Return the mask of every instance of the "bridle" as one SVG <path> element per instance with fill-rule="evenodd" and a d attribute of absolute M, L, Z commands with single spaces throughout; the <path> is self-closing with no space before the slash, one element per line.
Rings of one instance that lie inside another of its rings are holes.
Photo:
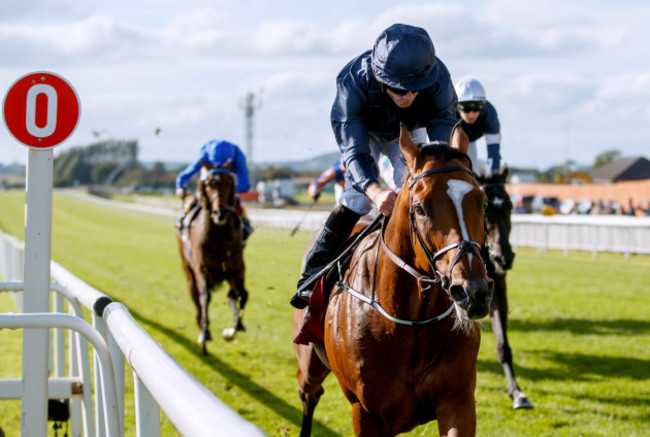
<path fill-rule="evenodd" d="M 233 186 L 234 184 L 234 179 L 232 173 L 228 170 L 224 168 L 216 168 L 209 171 L 205 176 L 205 181 L 211 176 L 217 173 L 223 173 L 229 177 L 233 178 Z M 229 205 L 227 204 L 223 206 L 219 206 L 219 211 L 223 210 L 230 212 L 235 213 L 235 209 L 234 205 Z M 213 211 L 212 204 L 215 199 L 219 196 L 219 189 L 214 194 L 208 198 L 208 202 L 211 207 L 212 212 Z"/>
<path fill-rule="evenodd" d="M 463 240 L 449 245 L 433 253 L 426 244 L 417 225 L 413 208 L 412 188 L 416 182 L 425 177 L 430 175 L 458 171 L 465 171 L 472 175 L 474 174 L 469 168 L 461 166 L 446 167 L 431 169 L 415 176 L 411 181 L 409 185 L 409 217 L 410 235 L 415 234 L 424 252 L 428 262 L 433 271 L 436 276 L 432 280 L 430 277 L 428 282 L 432 282 L 440 287 L 449 293 L 450 278 L 454 267 L 462 255 L 466 253 L 475 255 L 485 264 L 480 254 L 481 245 L 474 241 L 470 240 Z M 456 248 L 460 249 L 453 259 L 448 269 L 448 277 L 438 270 L 436 266 L 436 262 L 441 256 Z M 382 236 L 382 244 L 386 251 L 396 257 L 388 248 L 385 244 Z M 424 288 L 420 287 L 421 291 L 425 291 L 430 287 Z M 422 281 L 418 278 L 418 284 L 420 285 Z"/>
<path fill-rule="evenodd" d="M 498 218 L 493 222 L 495 227 L 497 228 L 501 238 L 508 238 L 509 230 L 506 224 L 502 218 Z M 488 250 L 490 260 L 494 263 L 499 264 L 506 270 L 508 269 L 503 262 L 498 259 L 504 255 L 499 255 L 495 254 L 491 247 L 489 237 L 486 242 L 486 246 Z M 505 182 L 490 182 L 479 186 L 487 195 L 487 190 L 490 188 L 497 188 L 501 189 L 505 192 Z M 488 229 L 488 225 L 490 214 L 486 214 L 486 235 L 489 235 Z M 488 202 L 491 204 L 495 204 L 492 199 L 488 195 Z M 505 210 L 502 210 L 503 216 L 506 216 Z M 502 249 L 504 248 L 499 241 Z M 494 217 L 494 211 L 491 216 Z M 506 197 L 507 193 L 505 193 Z"/>
<path fill-rule="evenodd" d="M 431 249 L 426 245 L 415 220 L 411 190 L 415 183 L 426 176 L 457 171 L 465 171 L 473 175 L 471 169 L 461 166 L 452 166 L 427 170 L 415 176 L 409 184 L 409 236 L 415 234 L 424 252 L 428 262 L 434 273 L 433 277 L 421 274 L 389 249 L 385 242 L 384 234 L 388 220 L 384 219 L 380 233 L 381 247 L 394 264 L 415 278 L 421 292 L 428 291 L 434 284 L 442 289 L 451 297 L 449 287 L 451 282 L 450 278 L 454 267 L 464 253 L 475 254 L 484 265 L 486 264 L 480 254 L 481 245 L 474 241 L 464 240 L 451 244 L 433 253 Z M 425 320 L 406 320 L 397 318 L 387 313 L 376 300 L 376 284 L 379 246 L 375 255 L 375 259 L 371 294 L 370 298 L 350 287 L 341 280 L 337 281 L 338 286 L 357 298 L 377 309 L 382 315 L 395 323 L 412 326 L 417 326 L 440 321 L 447 317 L 454 309 L 453 297 L 451 306 L 441 314 Z M 436 262 L 442 255 L 458 247 L 458 252 L 451 262 L 448 271 L 448 276 L 439 271 L 436 266 Z M 339 264 L 339 277 L 343 278 L 340 269 Z M 412 236 L 408 239 L 412 242 Z"/>

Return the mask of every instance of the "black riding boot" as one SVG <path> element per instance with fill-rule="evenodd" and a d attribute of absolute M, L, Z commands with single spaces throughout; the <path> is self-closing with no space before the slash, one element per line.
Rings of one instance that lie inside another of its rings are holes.
<path fill-rule="evenodd" d="M 305 290 L 301 289 L 310 278 L 318 273 L 341 252 L 349 236 L 360 217 L 357 213 L 341 205 L 337 205 L 326 221 L 318 236 L 306 257 L 297 286 L 297 290 L 292 297 L 290 303 L 295 307 L 300 309 L 304 308 L 308 305 L 312 290 L 314 284 L 310 284 Z"/>

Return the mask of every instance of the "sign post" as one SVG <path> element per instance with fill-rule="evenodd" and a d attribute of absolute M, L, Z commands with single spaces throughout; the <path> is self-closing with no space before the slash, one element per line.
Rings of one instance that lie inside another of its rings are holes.
<path fill-rule="evenodd" d="M 65 79 L 51 72 L 33 72 L 18 79 L 7 91 L 3 104 L 3 117 L 7 128 L 18 141 L 29 147 L 26 174 L 25 243 L 23 312 L 28 313 L 50 313 L 50 281 L 53 171 L 53 147 L 61 143 L 72 134 L 79 122 L 80 104 L 75 90 Z M 22 374 L 23 394 L 21 408 L 21 436 L 47 436 L 47 404 L 49 329 L 24 329 L 23 334 L 23 351 Z"/>

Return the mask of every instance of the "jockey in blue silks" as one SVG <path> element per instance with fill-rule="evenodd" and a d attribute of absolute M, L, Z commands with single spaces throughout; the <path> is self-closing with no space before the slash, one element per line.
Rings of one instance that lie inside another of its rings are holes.
<path fill-rule="evenodd" d="M 320 174 L 308 187 L 308 194 L 315 202 L 319 198 L 321 190 L 330 183 L 338 184 L 342 189 L 345 185 L 345 167 L 342 161 L 340 159 Z M 379 169 L 379 174 L 384 181 L 391 189 L 395 189 L 393 178 L 393 169 L 389 159 L 385 155 L 381 155 L 377 164 Z"/>
<path fill-rule="evenodd" d="M 461 127 L 467 135 L 470 141 L 468 153 L 472 161 L 473 168 L 478 170 L 478 165 L 476 141 L 484 135 L 487 146 L 487 164 L 486 173 L 489 175 L 498 171 L 500 167 L 500 145 L 501 141 L 500 124 L 496 109 L 486 98 L 486 94 L 483 85 L 475 78 L 466 78 L 457 82 L 455 88 L 458 98 L 458 114 L 461 120 Z"/>
<path fill-rule="evenodd" d="M 308 187 L 308 194 L 315 202 L 319 198 L 322 188 L 332 182 L 338 184 L 342 187 L 344 187 L 345 181 L 345 168 L 342 161 L 339 158 L 335 163 L 320 174 Z"/>
<path fill-rule="evenodd" d="M 387 156 L 393 167 L 393 179 L 396 186 L 401 187 L 409 173 L 399 146 L 400 122 L 408 128 L 416 142 L 440 141 L 448 142 L 456 120 L 456 96 L 449 72 L 441 60 L 436 57 L 433 43 L 424 29 L 404 24 L 394 24 L 381 33 L 372 48 L 348 63 L 336 77 L 337 91 L 331 114 L 331 124 L 346 170 L 344 191 L 339 202 L 327 219 L 305 259 L 298 284 L 298 290 L 291 299 L 291 304 L 299 309 L 307 306 L 311 290 L 302 290 L 302 285 L 312 276 L 320 271 L 342 248 L 359 218 L 371 211 L 373 204 L 385 217 L 390 215 L 397 196 L 394 191 L 381 189 L 377 164 L 380 154 Z"/>
<path fill-rule="evenodd" d="M 178 197 L 184 198 L 186 195 L 185 188 L 189 181 L 204 169 L 209 169 L 225 165 L 230 161 L 230 171 L 235 175 L 236 185 L 236 189 L 238 193 L 246 192 L 250 190 L 249 170 L 248 170 L 245 156 L 237 145 L 223 140 L 213 140 L 206 143 L 202 146 L 196 159 L 190 164 L 177 176 L 176 183 L 176 193 Z M 242 217 L 244 236 L 245 241 L 253 230 L 253 228 L 237 196 L 235 211 Z M 192 209 L 197 202 L 197 200 L 194 196 L 186 208 L 186 213 Z M 183 216 L 179 221 L 180 226 L 183 226 Z M 201 174 L 201 180 L 207 175 L 207 172 Z"/>

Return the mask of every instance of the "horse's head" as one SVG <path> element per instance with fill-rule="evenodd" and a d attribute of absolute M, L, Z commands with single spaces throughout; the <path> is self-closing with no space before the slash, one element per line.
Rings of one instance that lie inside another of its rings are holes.
<path fill-rule="evenodd" d="M 507 167 L 503 167 L 500 171 L 489 176 L 477 175 L 477 178 L 487 196 L 488 202 L 486 210 L 487 243 L 490 259 L 494 265 L 496 273 L 505 274 L 505 271 L 511 268 L 515 255 L 510 244 L 509 237 L 511 230 L 511 214 L 513 206 L 509 196 L 505 188 L 506 179 L 509 171 Z"/>
<path fill-rule="evenodd" d="M 225 166 L 220 166 L 210 169 L 206 169 L 206 173 L 199 185 L 199 198 L 204 209 L 210 213 L 210 217 L 212 222 L 217 225 L 226 225 L 229 213 L 234 212 L 236 191 L 236 187 L 234 175 L 229 170 L 230 166 L 228 162 Z"/>
<path fill-rule="evenodd" d="M 467 137 L 460 127 L 454 129 L 451 140 L 451 147 L 445 143 L 433 143 L 415 146 L 407 129 L 402 125 L 400 137 L 400 146 L 405 157 L 410 174 L 400 194 L 395 210 L 408 213 L 411 243 L 414 249 L 416 267 L 429 271 L 439 278 L 441 287 L 449 293 L 462 319 L 477 319 L 487 315 L 494 288 L 492 280 L 488 278 L 485 264 L 480 254 L 485 239 L 484 212 L 486 197 L 478 185 L 471 171 L 471 163 L 466 153 L 469 142 Z"/>

